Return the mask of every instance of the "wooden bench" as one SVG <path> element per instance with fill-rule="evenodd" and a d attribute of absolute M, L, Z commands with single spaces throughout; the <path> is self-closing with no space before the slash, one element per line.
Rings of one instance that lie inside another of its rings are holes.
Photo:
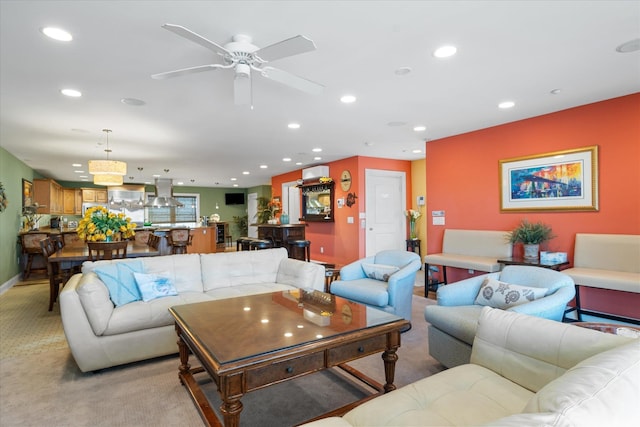
<path fill-rule="evenodd" d="M 496 272 L 501 270 L 501 264 L 496 261 L 501 258 L 507 258 L 512 256 L 512 244 L 508 242 L 507 231 L 445 229 L 443 238 L 442 253 L 434 254 L 429 254 L 424 257 L 425 269 L 425 294 L 426 296 L 430 286 L 442 284 L 447 284 L 446 267 L 450 267 L 487 272 Z M 443 274 L 442 281 L 429 284 L 429 265 L 441 265 Z"/>
<path fill-rule="evenodd" d="M 580 305 L 580 286 L 635 293 L 640 293 L 640 235 L 610 234 L 597 234 L 577 233 L 575 239 L 574 261 L 573 267 L 562 271 L 573 278 L 576 286 L 576 306 L 568 311 L 576 311 L 579 322 L 582 314 L 587 314 L 614 320 L 640 324 L 640 319 L 636 319 L 582 309 Z M 640 317 L 640 308 L 638 312 Z"/>

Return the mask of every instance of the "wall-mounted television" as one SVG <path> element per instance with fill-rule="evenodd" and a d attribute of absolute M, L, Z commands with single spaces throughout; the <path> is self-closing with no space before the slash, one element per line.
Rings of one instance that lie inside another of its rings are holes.
<path fill-rule="evenodd" d="M 244 205 L 245 203 L 245 197 L 244 193 L 225 193 L 225 204 L 228 205 Z"/>

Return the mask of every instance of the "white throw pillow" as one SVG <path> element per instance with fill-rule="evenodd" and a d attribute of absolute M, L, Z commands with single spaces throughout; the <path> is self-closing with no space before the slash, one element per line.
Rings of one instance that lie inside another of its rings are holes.
<path fill-rule="evenodd" d="M 390 276 L 396 272 L 399 271 L 399 267 L 395 266 L 380 264 L 375 264 L 363 263 L 362 268 L 364 272 L 367 277 L 372 279 L 384 281 L 388 281 Z"/>
<path fill-rule="evenodd" d="M 478 294 L 475 300 L 475 304 L 496 308 L 505 309 L 525 303 L 533 301 L 544 296 L 548 292 L 546 288 L 529 287 L 502 282 L 490 277 L 484 280 L 481 286 Z"/>

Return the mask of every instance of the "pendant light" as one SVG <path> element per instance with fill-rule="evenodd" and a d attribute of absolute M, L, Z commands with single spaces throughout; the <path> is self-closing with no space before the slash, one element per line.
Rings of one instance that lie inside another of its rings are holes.
<path fill-rule="evenodd" d="M 109 155 L 112 151 L 109 147 L 109 133 L 113 131 L 109 129 L 102 129 L 106 134 L 106 149 L 104 150 L 107 154 L 106 160 L 89 160 L 88 164 L 89 172 L 90 174 L 94 175 L 94 184 L 99 185 L 111 186 L 123 184 L 123 177 L 127 172 L 127 166 L 125 162 L 113 160 L 109 160 Z"/>

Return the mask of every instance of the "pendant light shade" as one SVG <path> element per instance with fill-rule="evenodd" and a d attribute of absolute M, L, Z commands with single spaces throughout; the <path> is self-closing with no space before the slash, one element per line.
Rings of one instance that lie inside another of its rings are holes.
<path fill-rule="evenodd" d="M 94 177 L 93 183 L 97 185 L 110 186 L 118 186 L 123 185 L 123 175 L 107 174 L 95 174 Z"/>
<path fill-rule="evenodd" d="M 123 177 L 127 172 L 127 165 L 125 162 L 113 160 L 109 160 L 109 154 L 111 151 L 109 147 L 109 140 L 108 136 L 111 130 L 107 129 L 103 129 L 107 136 L 107 146 L 104 151 L 108 154 L 106 160 L 89 160 L 88 165 L 89 173 L 94 175 L 94 184 L 101 185 L 123 185 Z"/>
<path fill-rule="evenodd" d="M 127 171 L 127 165 L 125 162 L 112 160 L 89 160 L 88 164 L 89 172 L 90 174 L 97 175 L 105 174 L 108 175 L 118 175 L 122 176 L 126 175 Z"/>

